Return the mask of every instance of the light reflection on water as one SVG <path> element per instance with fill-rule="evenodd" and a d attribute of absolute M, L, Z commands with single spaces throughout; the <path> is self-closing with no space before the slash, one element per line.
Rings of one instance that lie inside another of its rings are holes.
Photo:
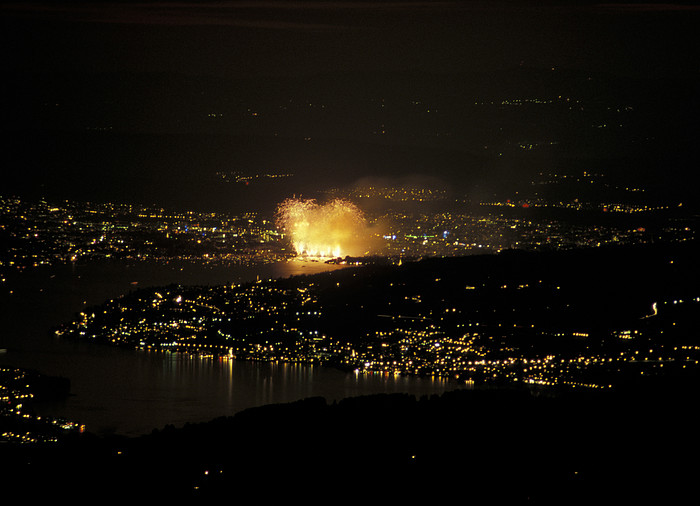
<path fill-rule="evenodd" d="M 286 262 L 255 267 L 209 267 L 192 264 L 166 264 L 144 263 L 133 265 L 114 262 L 37 270 L 9 277 L 0 294 L 0 348 L 7 348 L 9 352 L 0 355 L 1 364 L 31 368 L 47 374 L 71 378 L 72 396 L 65 401 L 40 406 L 40 414 L 57 416 L 85 423 L 88 430 L 99 433 L 142 434 L 169 424 L 179 426 L 189 422 L 204 422 L 220 416 L 230 416 L 241 410 L 266 404 L 290 402 L 308 397 L 321 396 L 330 401 L 352 396 L 376 393 L 407 392 L 418 396 L 440 393 L 458 386 L 438 379 L 422 379 L 380 374 L 356 374 L 319 366 L 212 359 L 167 352 L 149 352 L 118 349 L 90 343 L 58 340 L 49 336 L 49 328 L 64 321 L 83 308 L 134 289 L 134 280 L 141 287 L 173 284 L 213 284 L 248 281 L 325 271 L 343 267 L 311 262 Z"/>

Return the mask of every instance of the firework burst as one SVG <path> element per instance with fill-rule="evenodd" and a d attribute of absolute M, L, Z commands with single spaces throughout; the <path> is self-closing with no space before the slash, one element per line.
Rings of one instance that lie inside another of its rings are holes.
<path fill-rule="evenodd" d="M 363 241 L 366 225 L 363 213 L 357 206 L 347 200 L 336 199 L 322 205 L 311 199 L 287 199 L 278 206 L 276 217 L 276 224 L 290 239 L 298 255 L 316 257 L 339 257 L 347 255 L 363 255 Z"/>

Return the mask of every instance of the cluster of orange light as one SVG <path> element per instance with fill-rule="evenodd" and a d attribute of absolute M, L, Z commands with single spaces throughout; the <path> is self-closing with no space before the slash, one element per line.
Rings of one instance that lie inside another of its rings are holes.
<path fill-rule="evenodd" d="M 361 254 L 361 247 L 362 238 L 365 233 L 365 220 L 362 212 L 357 206 L 347 200 L 336 199 L 324 204 L 320 204 L 311 199 L 287 199 L 278 206 L 276 221 L 278 228 L 282 229 L 289 238 L 297 254 L 301 256 L 337 258 L 346 255 L 354 255 Z"/>

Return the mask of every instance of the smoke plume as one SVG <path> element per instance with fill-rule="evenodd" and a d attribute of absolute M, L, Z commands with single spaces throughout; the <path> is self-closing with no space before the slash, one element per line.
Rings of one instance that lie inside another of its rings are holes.
<path fill-rule="evenodd" d="M 287 199 L 278 206 L 276 217 L 276 224 L 289 238 L 299 256 L 328 257 L 361 256 L 367 253 L 370 241 L 370 233 L 363 213 L 354 203 L 343 199 L 336 199 L 322 205 L 311 199 Z"/>

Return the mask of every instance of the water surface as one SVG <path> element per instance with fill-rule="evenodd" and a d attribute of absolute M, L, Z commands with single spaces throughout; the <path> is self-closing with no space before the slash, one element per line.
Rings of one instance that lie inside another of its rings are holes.
<path fill-rule="evenodd" d="M 66 321 L 82 309 L 141 287 L 181 284 L 212 285 L 315 273 L 343 267 L 313 262 L 285 262 L 255 266 L 206 266 L 184 262 L 159 263 L 113 261 L 40 268 L 7 274 L 0 295 L 0 348 L 8 350 L 0 356 L 0 364 L 30 368 L 46 374 L 66 377 L 71 380 L 71 395 L 67 400 L 38 406 L 39 413 L 82 422 L 93 432 L 138 435 L 169 424 L 180 426 L 185 423 L 206 421 L 221 416 L 229 416 L 243 409 L 266 404 L 288 402 L 314 396 L 322 396 L 330 401 L 358 395 L 386 392 L 406 392 L 418 395 L 438 393 L 458 386 L 441 380 L 400 377 L 382 374 L 355 374 L 319 366 L 222 360 L 194 357 L 173 353 L 120 349 L 98 344 L 55 338 L 50 331 L 51 327 Z"/>

